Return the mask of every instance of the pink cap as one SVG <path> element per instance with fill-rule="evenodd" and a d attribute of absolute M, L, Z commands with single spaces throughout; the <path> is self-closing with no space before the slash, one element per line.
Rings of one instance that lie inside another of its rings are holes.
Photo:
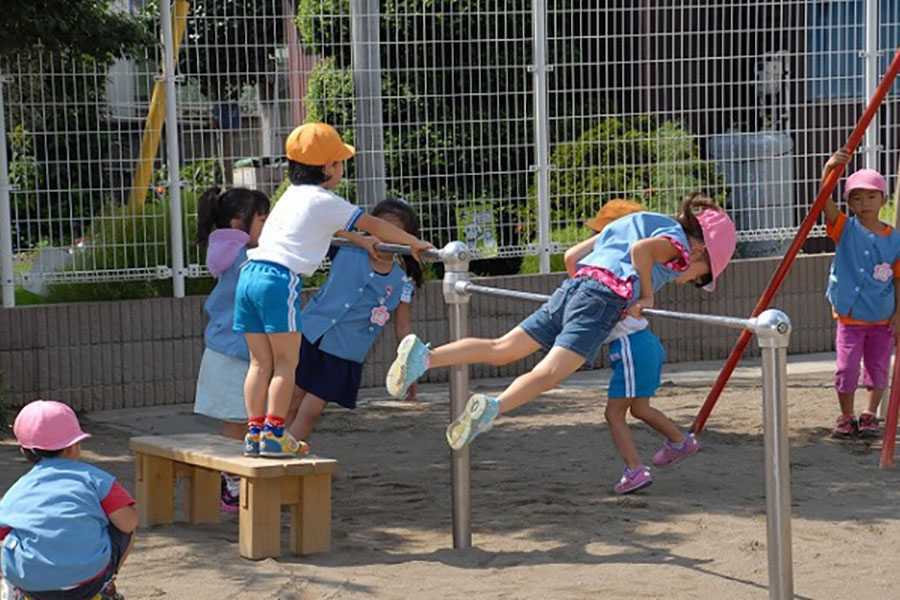
<path fill-rule="evenodd" d="M 878 172 L 872 169 L 861 169 L 849 176 L 846 182 L 843 195 L 844 199 L 847 200 L 851 192 L 858 189 L 871 190 L 880 191 L 885 197 L 887 194 L 887 186 L 885 178 Z"/>
<path fill-rule="evenodd" d="M 16 417 L 13 429 L 16 438 L 20 446 L 27 449 L 36 449 L 54 451 L 63 449 L 73 445 L 91 436 L 82 431 L 77 416 L 69 406 L 60 402 L 37 400 L 26 405 Z"/>
<path fill-rule="evenodd" d="M 713 209 L 706 209 L 696 216 L 703 232 L 705 246 L 710 259 L 712 281 L 703 288 L 709 292 L 714 291 L 716 280 L 725 269 L 733 256 L 736 246 L 736 229 L 734 223 L 723 210 Z"/>

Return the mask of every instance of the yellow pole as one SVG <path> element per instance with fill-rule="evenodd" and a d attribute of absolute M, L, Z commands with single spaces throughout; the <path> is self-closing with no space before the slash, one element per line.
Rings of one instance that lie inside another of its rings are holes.
<path fill-rule="evenodd" d="M 159 148 L 161 133 L 165 115 L 165 86 L 163 80 L 156 80 L 146 120 L 144 126 L 139 160 L 134 174 L 129 201 L 129 209 L 135 213 L 142 211 L 152 176 L 154 161 Z M 174 54 L 177 62 L 180 47 L 186 28 L 186 18 L 189 8 L 189 2 L 185 0 L 174 0 L 175 9 L 173 14 L 174 48 Z"/>

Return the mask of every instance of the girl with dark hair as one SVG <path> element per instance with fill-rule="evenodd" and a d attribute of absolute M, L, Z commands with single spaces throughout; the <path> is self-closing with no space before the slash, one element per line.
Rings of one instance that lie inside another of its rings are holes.
<path fill-rule="evenodd" d="M 216 187 L 208 189 L 201 197 L 198 206 L 197 244 L 207 248 L 206 260 L 208 269 L 218 282 L 203 305 L 209 319 L 204 335 L 205 347 L 198 375 L 194 411 L 223 422 L 222 435 L 239 440 L 243 439 L 247 419 L 243 396 L 243 385 L 249 366 L 249 352 L 244 336 L 233 331 L 234 297 L 241 267 L 247 259 L 247 249 L 256 246 L 270 208 L 270 201 L 264 193 L 244 188 L 234 188 L 223 191 Z M 229 513 L 238 510 L 239 478 L 222 473 L 221 508 Z"/>
<path fill-rule="evenodd" d="M 365 357 L 387 323 L 393 318 L 397 340 L 411 333 L 411 305 L 416 288 L 422 284 L 423 276 L 420 265 L 413 258 L 368 253 L 363 247 L 379 242 L 374 238 L 352 239 L 359 247 L 345 247 L 331 251 L 332 267 L 328 280 L 302 311 L 303 330 L 299 364 L 294 375 L 296 384 L 293 405 L 300 408 L 288 431 L 297 439 L 306 439 L 313 429 L 326 405 L 331 402 L 351 410 L 355 408 Z M 419 235 L 418 218 L 411 206 L 403 200 L 385 200 L 375 206 L 370 214 L 390 223 L 415 237 Z M 415 388 L 410 388 L 406 397 L 409 401 L 415 399 Z M 362 238 L 351 233 L 352 238 Z"/>

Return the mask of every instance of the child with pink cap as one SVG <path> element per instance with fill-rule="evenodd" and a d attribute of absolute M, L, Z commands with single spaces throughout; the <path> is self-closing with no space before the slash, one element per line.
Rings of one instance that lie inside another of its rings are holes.
<path fill-rule="evenodd" d="M 498 414 L 509 412 L 559 384 L 586 363 L 593 363 L 601 346 L 619 320 L 626 314 L 639 318 L 642 308 L 653 308 L 655 292 L 667 283 L 694 284 L 710 291 L 732 257 L 736 242 L 735 226 L 723 210 L 704 194 L 696 193 L 685 198 L 678 216 L 673 217 L 651 212 L 635 212 L 612 221 L 601 232 L 569 249 L 566 254 L 566 265 L 571 265 L 574 276 L 564 281 L 545 304 L 506 335 L 497 339 L 466 338 L 431 350 L 412 333 L 401 342 L 396 359 L 388 372 L 387 389 L 393 397 L 402 397 L 408 387 L 430 368 L 473 363 L 484 363 L 499 366 L 521 359 L 543 348 L 548 353 L 530 372 L 519 377 L 497 397 L 476 394 L 471 397 L 461 415 L 447 427 L 446 438 L 452 449 L 462 449 L 478 435 L 489 430 Z"/>
<path fill-rule="evenodd" d="M 879 212 L 886 201 L 887 185 L 883 175 L 871 169 L 862 169 L 847 177 L 843 195 L 852 214 L 848 218 L 829 197 L 824 210 L 828 235 L 836 242 L 835 255 L 831 266 L 826 294 L 837 320 L 835 385 L 841 410 L 833 430 L 834 437 L 877 437 L 880 433 L 876 412 L 888 383 L 889 362 L 893 345 L 892 338 L 900 324 L 900 309 L 897 288 L 900 281 L 900 235 L 890 226 L 880 221 Z M 856 420 L 854 414 L 854 398 L 859 379 L 861 361 L 864 366 L 863 384 L 869 391 L 868 407 Z M 823 180 L 830 170 L 849 161 L 850 155 L 842 148 L 829 159 L 823 170 Z"/>
<path fill-rule="evenodd" d="M 83 432 L 72 409 L 63 403 L 38 400 L 25 406 L 14 421 L 14 433 L 23 455 L 34 466 L 4 494 L 0 504 L 0 568 L 8 596 L 15 599 L 45 600 L 122 599 L 115 589 L 114 578 L 121 567 L 132 543 L 138 519 L 133 499 L 111 474 L 80 461 L 80 442 L 91 436 Z"/>

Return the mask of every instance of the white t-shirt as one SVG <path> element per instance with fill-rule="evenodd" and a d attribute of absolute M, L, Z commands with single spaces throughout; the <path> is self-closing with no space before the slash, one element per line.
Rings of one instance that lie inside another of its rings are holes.
<path fill-rule="evenodd" d="M 336 232 L 352 229 L 363 212 L 361 208 L 357 207 L 333 193 L 319 186 L 307 185 L 290 185 L 268 216 L 259 239 L 257 247 L 248 251 L 247 255 L 250 260 L 269 261 L 283 266 L 300 275 L 311 275 L 320 265 L 328 251 L 332 237 Z"/>
<path fill-rule="evenodd" d="M 648 320 L 644 318 L 636 318 L 628 315 L 616 324 L 604 342 L 605 345 L 615 340 L 645 329 L 649 326 Z"/>

